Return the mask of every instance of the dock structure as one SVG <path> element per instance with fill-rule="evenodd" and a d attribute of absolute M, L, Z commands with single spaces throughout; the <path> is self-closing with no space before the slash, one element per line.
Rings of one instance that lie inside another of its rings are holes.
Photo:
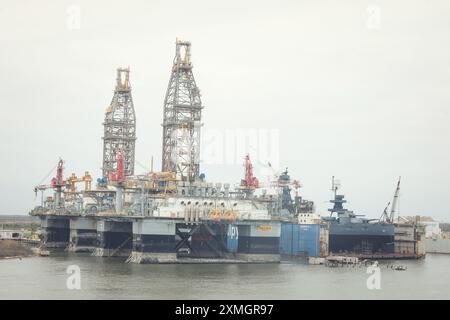
<path fill-rule="evenodd" d="M 407 223 L 394 223 L 395 237 L 394 241 L 395 247 L 394 253 L 393 255 L 395 259 L 422 258 L 426 255 L 425 246 L 425 226 L 420 224 L 419 220 L 413 222 Z"/>

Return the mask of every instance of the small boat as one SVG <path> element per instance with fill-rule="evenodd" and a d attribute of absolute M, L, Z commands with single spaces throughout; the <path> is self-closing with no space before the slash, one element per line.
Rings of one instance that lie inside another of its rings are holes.
<path fill-rule="evenodd" d="M 402 265 L 396 265 L 398 266 L 393 266 L 393 269 L 399 271 L 406 271 L 407 269 L 407 267 Z"/>
<path fill-rule="evenodd" d="M 39 250 L 39 255 L 45 257 L 50 256 L 50 252 L 47 250 Z"/>

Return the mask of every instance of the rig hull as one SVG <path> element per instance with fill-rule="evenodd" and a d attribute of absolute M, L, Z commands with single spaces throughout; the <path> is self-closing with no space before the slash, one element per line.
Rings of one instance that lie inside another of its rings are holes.
<path fill-rule="evenodd" d="M 44 248 L 53 249 L 67 249 L 72 252 L 92 252 L 94 256 L 107 257 L 124 257 L 128 263 L 212 263 L 216 262 L 225 263 L 272 263 L 280 261 L 279 245 L 280 241 L 281 222 L 275 221 L 212 221 L 206 220 L 193 223 L 187 223 L 182 219 L 164 219 L 152 217 L 133 217 L 67 216 L 44 215 L 40 216 L 43 233 L 42 244 Z"/>

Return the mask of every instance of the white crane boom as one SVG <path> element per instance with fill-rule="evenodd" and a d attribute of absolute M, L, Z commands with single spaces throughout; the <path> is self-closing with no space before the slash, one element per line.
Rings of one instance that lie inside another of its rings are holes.
<path fill-rule="evenodd" d="M 400 185 L 401 177 L 399 177 L 399 178 L 396 189 L 394 195 L 393 201 L 392 203 L 390 215 L 390 220 L 392 224 L 394 220 L 394 216 L 395 214 L 397 209 L 398 197 L 399 197 Z"/>

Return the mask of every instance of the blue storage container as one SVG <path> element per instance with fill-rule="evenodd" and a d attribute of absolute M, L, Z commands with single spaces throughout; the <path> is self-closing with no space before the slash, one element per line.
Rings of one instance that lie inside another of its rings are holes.
<path fill-rule="evenodd" d="M 287 255 L 293 255 L 292 246 L 292 224 L 282 224 L 281 226 L 280 241 L 280 254 Z"/>
<path fill-rule="evenodd" d="M 303 252 L 309 256 L 316 257 L 320 255 L 320 225 L 316 224 L 311 225 L 297 225 L 299 230 L 298 231 L 298 252 Z"/>
<path fill-rule="evenodd" d="M 303 255 L 315 257 L 320 256 L 320 230 L 321 226 L 318 224 L 290 224 L 286 223 L 281 225 L 280 246 L 280 253 L 284 255 L 297 256 L 301 256 Z"/>

